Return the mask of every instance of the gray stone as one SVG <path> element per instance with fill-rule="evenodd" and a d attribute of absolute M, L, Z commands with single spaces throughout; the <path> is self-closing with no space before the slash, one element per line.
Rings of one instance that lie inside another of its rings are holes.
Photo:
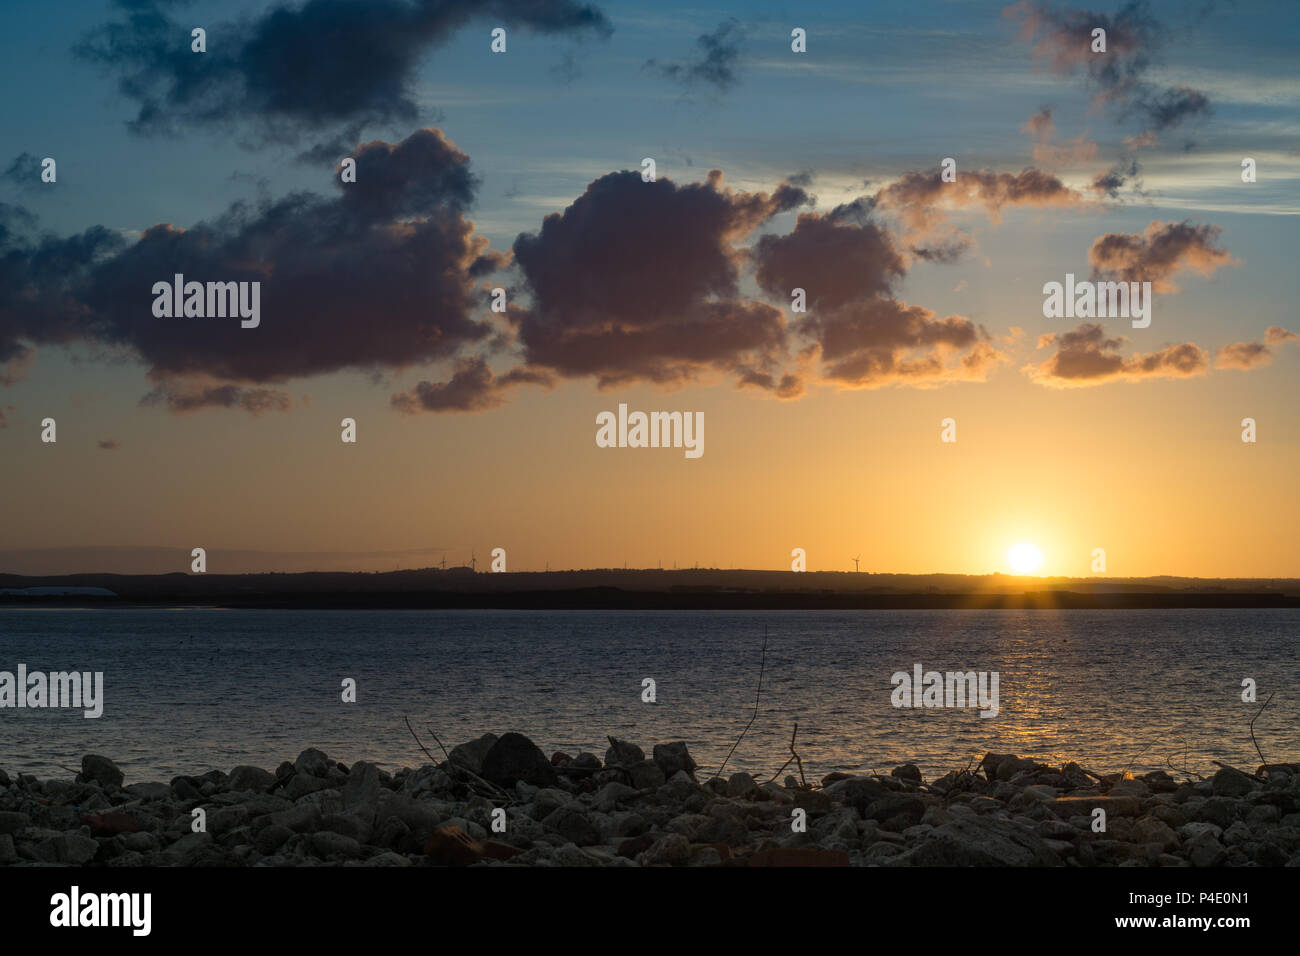
<path fill-rule="evenodd" d="M 318 749 L 314 748 L 308 748 L 299 754 L 292 767 L 297 775 L 305 775 L 313 777 L 325 777 L 332 766 L 327 755 Z"/>
<path fill-rule="evenodd" d="M 476 739 L 454 747 L 448 755 L 451 763 L 465 768 L 478 775 L 482 775 L 485 758 L 492 748 L 498 742 L 498 738 L 495 734 L 487 733 Z"/>
<path fill-rule="evenodd" d="M 295 834 L 292 830 L 285 826 L 278 824 L 273 824 L 259 831 L 255 839 L 255 845 L 259 852 L 265 855 L 271 855 L 287 842 Z"/>
<path fill-rule="evenodd" d="M 629 766 L 639 763 L 645 759 L 644 753 L 641 748 L 632 743 L 609 736 L 610 746 L 607 751 L 605 759 L 605 766 Z"/>
<path fill-rule="evenodd" d="M 1250 793 L 1260 785 L 1243 773 L 1225 768 L 1217 771 L 1211 781 L 1212 790 L 1215 796 L 1230 797 L 1239 797 Z"/>
<path fill-rule="evenodd" d="M 1202 832 L 1185 844 L 1185 854 L 1193 866 L 1200 867 L 1214 867 L 1220 865 L 1227 856 L 1227 851 L 1216 837 L 1211 832 Z"/>
<path fill-rule="evenodd" d="M 16 811 L 0 811 L 0 834 L 13 834 L 26 827 L 31 826 L 31 819 L 27 813 Z"/>
<path fill-rule="evenodd" d="M 728 797 L 751 799 L 760 787 L 749 773 L 739 772 L 732 775 L 727 782 L 727 793 Z"/>
<path fill-rule="evenodd" d="M 265 791 L 277 782 L 275 775 L 268 771 L 253 766 L 241 765 L 233 769 L 226 783 L 229 790 L 236 791 L 250 790 Z"/>
<path fill-rule="evenodd" d="M 512 787 L 521 781 L 532 786 L 547 787 L 557 784 L 557 775 L 543 752 L 526 736 L 512 732 L 502 735 L 488 751 L 483 760 L 482 776 L 499 786 Z"/>
<path fill-rule="evenodd" d="M 364 761 L 358 761 L 350 770 L 342 794 L 343 805 L 345 809 L 368 817 L 373 822 L 376 811 L 381 785 L 379 770 L 375 765 Z"/>
<path fill-rule="evenodd" d="M 934 829 L 923 842 L 905 855 L 908 864 L 927 866 L 1061 866 L 1062 860 L 1043 839 L 1008 822 L 989 817 L 960 818 Z"/>
<path fill-rule="evenodd" d="M 360 843 L 354 838 L 337 833 L 326 831 L 321 831 L 310 835 L 310 846 L 315 854 L 322 857 L 341 857 L 351 859 L 357 858 L 363 855 Z"/>
<path fill-rule="evenodd" d="M 570 807 L 561 807 L 553 812 L 543 820 L 544 825 L 560 835 L 568 842 L 581 846 L 591 846 L 601 842 L 599 831 L 580 810 Z"/>
<path fill-rule="evenodd" d="M 654 761 L 663 772 L 666 778 L 670 779 L 678 772 L 693 774 L 696 768 L 696 763 L 689 753 L 686 744 L 682 741 L 654 746 L 652 755 Z"/>
<path fill-rule="evenodd" d="M 121 786 L 125 775 L 111 759 L 100 755 L 88 754 L 82 757 L 81 773 L 78 779 L 82 782 L 94 782 L 104 786 Z"/>
<path fill-rule="evenodd" d="M 124 788 L 127 792 L 144 800 L 165 800 L 171 798 L 171 787 L 167 784 L 153 782 L 133 784 Z"/>

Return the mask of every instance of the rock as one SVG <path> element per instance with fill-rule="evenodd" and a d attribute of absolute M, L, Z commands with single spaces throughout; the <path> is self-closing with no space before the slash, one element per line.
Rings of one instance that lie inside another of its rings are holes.
<path fill-rule="evenodd" d="M 569 807 L 561 807 L 546 817 L 543 823 L 566 840 L 579 846 L 591 846 L 601 843 L 600 833 L 581 810 Z"/>
<path fill-rule="evenodd" d="M 153 782 L 151 783 L 141 783 L 133 784 L 125 788 L 127 792 L 143 800 L 165 800 L 171 797 L 171 787 L 166 784 Z"/>
<path fill-rule="evenodd" d="M 255 844 L 258 851 L 264 855 L 272 855 L 294 835 L 294 831 L 285 826 L 278 824 L 273 824 L 264 828 L 256 835 Z"/>
<path fill-rule="evenodd" d="M 328 756 L 317 748 L 308 748 L 300 753 L 292 766 L 296 774 L 322 778 L 326 776 L 331 766 Z"/>
<path fill-rule="evenodd" d="M 617 805 L 640 797 L 640 791 L 634 788 L 618 782 L 612 782 L 607 784 L 594 794 L 592 798 L 592 807 L 597 810 L 608 812 L 615 809 Z"/>
<path fill-rule="evenodd" d="M 630 785 L 638 790 L 657 789 L 665 784 L 666 780 L 663 772 L 657 764 L 649 760 L 642 760 L 625 768 Z"/>
<path fill-rule="evenodd" d="M 612 736 L 607 736 L 611 746 L 607 749 L 605 760 L 605 766 L 628 766 L 644 761 L 645 755 L 641 748 L 629 742 L 618 739 Z"/>
<path fill-rule="evenodd" d="M 961 818 L 936 828 L 917 846 L 903 855 L 909 864 L 925 866 L 1060 866 L 1063 862 L 1043 839 L 1008 822 L 989 817 Z"/>
<path fill-rule="evenodd" d="M 453 747 L 448 756 L 450 763 L 465 768 L 477 775 L 483 775 L 484 760 L 491 749 L 498 741 L 498 737 L 494 734 L 488 733 L 474 740 Z"/>
<path fill-rule="evenodd" d="M 687 863 L 690 859 L 691 851 L 689 840 L 681 834 L 673 833 L 664 836 L 646 850 L 641 859 L 643 865 L 651 866 L 660 865 L 679 865 Z"/>
<path fill-rule="evenodd" d="M 170 865 L 191 865 L 199 858 L 203 851 L 211 847 L 213 843 L 213 836 L 206 832 L 192 832 L 183 836 L 165 849 L 162 854 L 163 862 Z"/>
<path fill-rule="evenodd" d="M 727 796 L 735 798 L 751 799 L 758 790 L 759 786 L 752 776 L 743 772 L 739 772 L 732 775 L 727 782 Z"/>
<path fill-rule="evenodd" d="M 911 826 L 919 824 L 926 811 L 927 804 L 921 797 L 911 794 L 894 794 L 885 796 L 869 804 L 864 813 L 864 818 L 879 821 L 880 829 L 899 833 Z"/>
<path fill-rule="evenodd" d="M 811 813 L 823 813 L 831 810 L 833 805 L 832 799 L 820 791 L 799 789 L 793 791 L 793 803 L 796 808 L 803 809 Z"/>
<path fill-rule="evenodd" d="M 1158 844 L 1164 850 L 1176 849 L 1181 845 L 1181 841 L 1175 831 L 1163 821 L 1150 817 L 1139 820 L 1134 826 L 1132 838 L 1134 842 Z"/>
<path fill-rule="evenodd" d="M 1220 842 L 1211 832 L 1202 831 L 1187 843 L 1184 847 L 1185 855 L 1194 867 L 1214 867 L 1220 865 L 1227 855 L 1227 851 Z"/>
<path fill-rule="evenodd" d="M 617 856 L 631 859 L 648 850 L 656 841 L 655 835 L 648 833 L 642 833 L 620 842 L 617 849 Z"/>
<path fill-rule="evenodd" d="M 1230 797 L 1239 797 L 1249 794 L 1258 786 L 1257 782 L 1242 772 L 1224 768 L 1217 771 L 1211 781 L 1212 790 L 1215 796 Z"/>
<path fill-rule="evenodd" d="M 12 835 L 7 834 L 0 834 L 0 865 L 10 865 L 19 861 Z"/>
<path fill-rule="evenodd" d="M 375 765 L 365 761 L 359 761 L 352 766 L 342 791 L 343 807 L 373 822 L 381 788 L 380 771 Z"/>
<path fill-rule="evenodd" d="M 0 811 L 0 834 L 13 834 L 31 825 L 31 818 L 27 813 L 16 811 Z"/>
<path fill-rule="evenodd" d="M 321 831 L 311 835 L 310 842 L 311 847 L 315 854 L 321 857 L 340 857 L 348 859 L 354 859 L 363 855 L 360 843 L 354 838 L 337 833 L 326 831 Z"/>
<path fill-rule="evenodd" d="M 232 770 L 227 782 L 227 789 L 234 791 L 242 791 L 246 790 L 265 791 L 277 782 L 274 774 L 260 768 L 246 765 L 241 765 Z"/>
<path fill-rule="evenodd" d="M 780 847 L 761 850 L 751 855 L 746 862 L 747 867 L 846 867 L 850 865 L 848 853 L 844 851 L 801 847 Z"/>
<path fill-rule="evenodd" d="M 486 753 L 482 765 L 482 776 L 499 786 L 512 787 L 521 781 L 532 786 L 546 787 L 555 785 L 558 781 L 558 776 L 543 752 L 527 736 L 511 732 L 501 736 Z"/>
<path fill-rule="evenodd" d="M 470 837 L 460 827 L 448 825 L 441 827 L 432 834 L 425 846 L 425 851 L 433 865 L 444 866 L 469 866 L 483 857 L 483 845 Z"/>
<path fill-rule="evenodd" d="M 120 787 L 124 779 L 124 774 L 116 764 L 108 758 L 100 755 L 88 754 L 82 757 L 81 773 L 78 778 L 78 782 L 94 782 L 104 786 L 116 786 Z"/>
<path fill-rule="evenodd" d="M 678 772 L 684 772 L 692 776 L 697 766 L 696 763 L 689 753 L 685 742 L 676 742 L 653 746 L 653 762 L 663 771 L 665 778 L 670 779 Z"/>
<path fill-rule="evenodd" d="M 289 779 L 282 792 L 290 801 L 296 801 L 302 797 L 329 788 L 331 783 L 326 779 L 303 773 L 297 773 Z"/>
<path fill-rule="evenodd" d="M 920 784 L 923 780 L 921 772 L 917 766 L 909 763 L 894 768 L 891 772 L 892 777 Z"/>

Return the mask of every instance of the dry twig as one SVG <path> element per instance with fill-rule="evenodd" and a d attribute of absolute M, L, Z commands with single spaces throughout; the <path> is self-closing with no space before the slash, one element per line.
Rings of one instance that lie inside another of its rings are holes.
<path fill-rule="evenodd" d="M 767 641 L 767 627 L 765 624 L 764 633 L 764 639 L 762 648 L 760 670 L 753 715 L 724 760 L 721 766 L 714 776 L 721 777 L 722 773 L 730 759 L 757 717 L 761 695 L 762 680 L 765 672 L 765 661 Z"/>

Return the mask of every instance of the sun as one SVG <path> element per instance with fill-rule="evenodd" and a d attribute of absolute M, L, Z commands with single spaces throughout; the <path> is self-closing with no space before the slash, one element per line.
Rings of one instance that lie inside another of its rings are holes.
<path fill-rule="evenodd" d="M 1037 570 L 1042 563 L 1043 557 L 1038 547 L 1032 543 L 1023 541 L 1017 543 L 1010 548 L 1007 554 L 1007 560 L 1013 571 L 1019 574 L 1030 574 Z"/>

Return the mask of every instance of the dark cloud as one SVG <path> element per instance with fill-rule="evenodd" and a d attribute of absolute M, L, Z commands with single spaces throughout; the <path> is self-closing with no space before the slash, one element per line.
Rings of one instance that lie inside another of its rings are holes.
<path fill-rule="evenodd" d="M 272 389 L 243 387 L 231 384 L 207 385 L 182 381 L 163 383 L 142 397 L 139 404 L 143 406 L 164 406 L 172 412 L 180 413 L 196 411 L 206 408 L 240 408 L 256 418 L 269 411 L 289 411 L 293 404 L 288 392 Z"/>
<path fill-rule="evenodd" d="M 1089 386 L 1114 381 L 1137 381 L 1153 378 L 1188 378 L 1202 375 L 1209 371 L 1209 355 L 1205 350 L 1191 342 L 1168 346 L 1154 353 L 1124 357 L 1118 351 L 1129 341 L 1123 337 L 1107 337 L 1103 325 L 1085 322 L 1069 332 L 1040 336 L 1038 348 L 1056 346 L 1057 350 L 1050 358 L 1038 365 L 1027 366 L 1025 371 L 1038 384 L 1059 388 Z"/>
<path fill-rule="evenodd" d="M 698 50 L 695 55 L 681 61 L 663 62 L 653 59 L 646 61 L 644 67 L 690 89 L 700 86 L 708 86 L 719 92 L 726 92 L 738 83 L 738 69 L 745 41 L 745 32 L 738 20 L 731 18 L 721 23 L 711 32 L 698 37 L 696 43 Z"/>
<path fill-rule="evenodd" d="M 1002 358 L 988 343 L 986 331 L 961 315 L 939 319 L 933 311 L 897 300 L 893 289 L 907 269 L 892 233 L 870 219 L 868 203 L 858 202 L 823 213 L 800 213 L 794 231 L 782 236 L 764 236 L 754 245 L 755 279 L 770 296 L 790 301 L 793 288 L 804 288 L 809 311 L 795 323 L 796 334 L 814 340 L 826 380 L 845 387 L 877 387 L 889 384 L 938 384 L 942 382 L 983 378 Z"/>
<path fill-rule="evenodd" d="M 4 172 L 4 178 L 24 189 L 35 189 L 47 184 L 43 183 L 41 177 L 43 170 L 41 160 L 32 154 L 25 152 L 18 155 Z"/>
<path fill-rule="evenodd" d="M 472 357 L 459 361 L 451 379 L 445 383 L 420 382 L 410 391 L 395 394 L 391 400 L 391 407 L 408 415 L 422 411 L 437 412 L 474 412 L 488 410 L 499 406 L 505 402 L 507 392 L 518 384 L 532 384 L 550 387 L 553 383 L 552 377 L 543 372 L 522 368 L 514 369 L 501 376 L 495 375 L 482 357 Z"/>
<path fill-rule="evenodd" d="M 473 196 L 467 158 L 435 130 L 422 130 L 399 144 L 368 143 L 358 149 L 358 182 L 338 185 L 335 199 L 304 193 L 253 204 L 236 203 L 217 219 L 184 230 L 164 223 L 151 227 L 133 244 L 100 227 L 66 239 L 31 237 L 23 226 L 6 232 L 0 251 L 0 363 L 24 355 L 29 344 L 88 342 L 110 349 L 126 349 L 146 365 L 157 389 L 146 400 L 176 410 L 232 405 L 254 413 L 280 406 L 280 395 L 226 386 L 260 385 L 348 369 L 396 369 L 454 358 L 463 349 L 488 341 L 495 331 L 491 323 L 474 317 L 488 302 L 478 280 L 507 263 L 507 256 L 492 252 L 461 211 Z M 154 282 L 170 282 L 176 272 L 198 282 L 260 282 L 260 327 L 241 329 L 238 318 L 157 318 L 152 312 Z"/>
<path fill-rule="evenodd" d="M 1221 229 L 1211 224 L 1195 224 L 1189 221 L 1174 223 L 1152 221 L 1142 234 L 1110 233 L 1097 238 L 1089 251 L 1093 277 L 1131 281 L 1151 281 L 1153 290 L 1159 292 L 1178 291 L 1171 278 L 1178 271 L 1190 271 L 1210 277 L 1218 268 L 1236 263 L 1229 253 L 1216 245 Z"/>
<path fill-rule="evenodd" d="M 1017 173 L 997 173 L 985 170 L 964 171 L 958 168 L 954 182 L 943 182 L 941 167 L 930 170 L 909 172 L 878 191 L 875 197 L 876 207 L 899 215 L 911 239 L 929 241 L 939 238 L 947 244 L 963 245 L 965 241 L 943 233 L 949 209 L 982 208 L 993 221 L 998 221 L 1003 210 L 1010 207 L 1033 207 L 1040 208 L 1069 207 L 1088 203 L 1086 196 L 1067 186 L 1054 174 L 1030 166 Z"/>
<path fill-rule="evenodd" d="M 159 2 L 116 0 L 123 16 L 90 32 L 76 47 L 76 53 L 116 73 L 120 92 L 139 106 L 131 128 L 142 133 L 168 132 L 183 126 L 259 121 L 283 139 L 308 131 L 335 131 L 330 145 L 355 143 L 366 124 L 414 124 L 420 117 L 414 90 L 415 71 L 423 58 L 470 21 L 549 34 L 611 33 L 609 21 L 596 6 L 568 0 L 309 0 L 299 5 L 277 4 L 256 17 L 235 22 L 195 24 L 170 18 Z M 198 24 L 207 30 L 207 53 L 191 52 L 190 30 Z"/>
<path fill-rule="evenodd" d="M 1141 188 L 1141 182 L 1139 178 L 1140 166 L 1136 159 L 1131 159 L 1124 161 L 1118 162 L 1108 170 L 1094 176 L 1090 188 L 1094 191 L 1105 195 L 1113 199 L 1118 198 L 1121 190 L 1127 185 L 1140 192 Z"/>
<path fill-rule="evenodd" d="M 1121 120 L 1137 116 L 1144 130 L 1168 129 L 1210 111 L 1210 102 L 1203 93 L 1184 87 L 1163 88 L 1145 79 L 1170 31 L 1152 16 L 1146 0 L 1129 0 L 1113 14 L 1070 8 L 1037 0 L 1023 0 L 1004 9 L 1004 16 L 1021 21 L 1021 38 L 1032 44 L 1034 58 L 1045 61 L 1058 74 L 1070 75 L 1083 70 L 1096 91 L 1094 102 L 1113 108 Z M 1092 53 L 1092 31 L 1097 28 L 1106 30 L 1106 52 Z"/>
<path fill-rule="evenodd" d="M 806 203 L 804 191 L 784 183 L 771 193 L 739 193 L 724 187 L 721 171 L 712 170 L 705 182 L 679 185 L 665 178 L 648 184 L 635 172 L 611 173 L 593 182 L 564 212 L 547 215 L 538 234 L 520 234 L 512 249 L 532 300 L 530 307 L 511 312 L 527 364 L 566 377 L 595 377 L 602 388 L 632 381 L 683 383 L 706 371 L 736 372 L 741 366 L 766 370 L 780 358 L 786 336 L 783 313 L 769 305 L 739 298 L 738 283 L 744 255 L 735 245 L 776 214 Z"/>

